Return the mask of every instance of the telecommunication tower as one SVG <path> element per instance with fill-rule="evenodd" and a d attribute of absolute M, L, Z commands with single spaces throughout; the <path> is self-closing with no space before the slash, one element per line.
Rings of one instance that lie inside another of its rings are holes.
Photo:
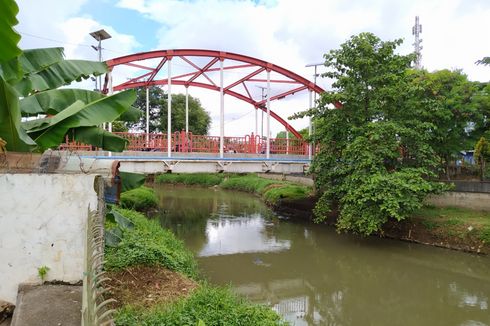
<path fill-rule="evenodd" d="M 413 43 L 415 50 L 416 57 L 415 62 L 415 68 L 418 69 L 422 69 L 421 60 L 422 54 L 421 56 L 421 51 L 423 47 L 421 45 L 422 39 L 420 39 L 420 35 L 422 32 L 422 26 L 419 22 L 419 16 L 415 16 L 415 24 L 412 28 L 412 33 L 415 37 L 415 42 Z"/>

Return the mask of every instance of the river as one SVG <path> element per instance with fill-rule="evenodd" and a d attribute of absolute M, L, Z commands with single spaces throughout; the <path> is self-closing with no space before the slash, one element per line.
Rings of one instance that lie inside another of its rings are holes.
<path fill-rule="evenodd" d="M 160 200 L 160 219 L 162 226 L 172 229 L 197 256 L 201 271 L 211 283 L 223 285 L 230 284 L 236 292 L 256 302 L 268 305 L 293 325 L 371 325 L 490 326 L 490 257 L 481 256 L 393 240 L 374 238 L 363 238 L 337 233 L 331 227 L 287 220 L 273 213 L 257 197 L 244 193 L 201 188 L 190 188 L 164 185 L 156 187 Z"/>

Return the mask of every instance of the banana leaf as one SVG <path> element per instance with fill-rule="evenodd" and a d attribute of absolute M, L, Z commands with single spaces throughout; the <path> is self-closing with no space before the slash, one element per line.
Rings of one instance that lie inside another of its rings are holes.
<path fill-rule="evenodd" d="M 101 128 L 93 126 L 95 127 L 81 127 L 75 128 L 69 131 L 68 134 L 72 135 L 72 139 L 77 141 L 81 143 L 88 144 L 95 146 L 102 149 L 114 152 L 122 152 L 125 148 L 128 142 L 128 140 L 116 135 Z"/>
<path fill-rule="evenodd" d="M 21 52 L 17 45 L 21 37 L 18 33 L 16 33 L 12 27 L 18 23 L 16 16 L 19 10 L 19 9 L 15 1 L 9 0 L 2 0 L 0 3 L 0 42 L 1 46 L 0 55 L 0 62 L 6 62 L 18 56 Z"/>
<path fill-rule="evenodd" d="M 31 138 L 27 135 L 25 131 L 21 126 L 21 117 L 18 98 L 15 92 L 9 84 L 0 76 L 0 138 L 7 142 L 6 149 L 10 151 L 17 151 L 22 152 L 29 151 L 35 144 Z"/>
<path fill-rule="evenodd" d="M 105 122 L 109 122 L 114 120 L 122 114 L 136 99 L 136 93 L 132 90 L 121 92 L 108 97 L 104 97 L 96 101 L 86 104 L 81 101 L 77 101 L 64 110 L 60 112 L 52 117 L 34 120 L 22 123 L 23 127 L 27 129 L 28 134 L 32 137 L 41 149 L 56 147 L 63 141 L 63 136 L 71 129 L 82 127 L 91 127 L 99 125 Z M 104 135 L 110 141 L 109 137 Z"/>
<path fill-rule="evenodd" d="M 54 89 L 64 85 L 68 85 L 74 81 L 80 81 L 88 78 L 92 75 L 96 76 L 107 72 L 107 65 L 102 62 L 97 62 L 81 60 L 64 60 L 53 64 L 43 70 L 36 73 L 26 75 L 20 81 L 13 83 L 14 88 L 16 89 L 21 96 L 27 96 L 34 91 L 38 92 L 50 89 Z"/>
<path fill-rule="evenodd" d="M 98 100 L 107 96 L 97 92 L 88 90 L 76 89 L 68 89 L 51 90 L 40 92 L 24 98 L 20 100 L 20 108 L 23 115 L 49 114 L 53 115 L 60 112 L 78 100 L 88 103 Z M 124 121 L 138 121 L 141 115 L 141 111 L 133 107 L 131 107 L 121 115 L 118 119 Z"/>
<path fill-rule="evenodd" d="M 21 55 L 19 57 L 19 61 L 24 75 L 30 74 L 41 71 L 59 62 L 64 61 L 64 49 L 61 47 L 54 48 L 47 48 L 31 49 L 23 50 Z"/>

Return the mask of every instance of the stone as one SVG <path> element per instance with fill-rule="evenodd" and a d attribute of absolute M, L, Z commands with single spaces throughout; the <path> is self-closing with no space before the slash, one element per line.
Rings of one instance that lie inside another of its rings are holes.
<path fill-rule="evenodd" d="M 14 311 L 15 307 L 16 306 L 8 302 L 1 300 L 0 301 L 0 323 L 7 319 L 7 318 L 11 317 Z"/>

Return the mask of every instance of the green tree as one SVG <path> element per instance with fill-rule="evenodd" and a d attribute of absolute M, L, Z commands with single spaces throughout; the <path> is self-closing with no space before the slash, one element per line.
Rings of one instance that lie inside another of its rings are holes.
<path fill-rule="evenodd" d="M 466 75 L 459 70 L 452 71 L 448 70 L 441 70 L 430 73 L 425 71 L 414 71 L 412 75 L 414 84 L 419 94 L 414 98 L 416 102 L 423 101 L 425 110 L 421 111 L 420 119 L 430 122 L 436 127 L 431 130 L 432 135 L 431 144 L 446 172 L 446 177 L 450 179 L 450 164 L 459 156 L 459 152 L 472 147 L 476 140 L 475 135 L 479 131 L 476 127 L 481 125 L 482 116 L 479 108 L 483 108 L 485 104 L 475 96 L 481 92 L 479 83 L 469 81 Z"/>
<path fill-rule="evenodd" d="M 149 87 L 149 94 L 150 124 L 150 132 L 167 132 L 167 112 L 168 108 L 167 101 L 167 96 L 161 88 L 157 87 Z M 189 131 L 194 134 L 201 135 L 207 134 L 211 123 L 211 119 L 209 114 L 202 106 L 199 99 L 189 96 Z M 172 132 L 185 130 L 185 94 L 172 94 Z M 137 89 L 137 99 L 135 104 L 142 112 L 146 111 L 146 89 Z M 144 130 L 146 127 L 146 118 L 145 113 L 138 122 L 132 127 Z"/>
<path fill-rule="evenodd" d="M 298 131 L 303 138 L 303 139 L 307 139 L 308 137 L 309 131 L 308 133 L 308 128 L 304 128 Z M 275 138 L 286 138 L 286 131 L 279 131 L 281 132 L 277 133 Z M 294 139 L 296 138 L 290 131 L 289 134 L 289 139 Z"/>
<path fill-rule="evenodd" d="M 414 57 L 395 54 L 395 50 L 402 40 L 383 42 L 373 34 L 363 33 L 352 37 L 338 49 L 332 50 L 325 55 L 325 65 L 329 71 L 323 76 L 333 79 L 332 90 L 322 94 L 318 106 L 304 113 L 314 118 L 316 129 L 313 139 L 320 144 L 320 151 L 314 160 L 311 170 L 316 176 L 316 185 L 322 194 L 316 205 L 315 212 L 317 220 L 323 220 L 329 212 L 335 209 L 339 212 L 337 228 L 367 235 L 380 230 L 384 223 L 391 219 L 399 221 L 404 219 L 421 206 L 426 195 L 442 190 L 442 185 L 428 180 L 433 177 L 436 164 L 434 152 L 430 145 L 434 125 L 419 118 L 424 109 L 424 104 L 413 100 L 416 91 L 407 72 Z M 332 109 L 330 103 L 342 102 L 342 109 Z"/>
<path fill-rule="evenodd" d="M 490 159 L 490 144 L 486 138 L 485 137 L 481 137 L 477 143 L 476 143 L 474 155 L 475 160 L 479 166 L 480 168 L 480 178 L 483 182 L 485 175 L 486 168 L 486 164 Z"/>
<path fill-rule="evenodd" d="M 20 37 L 12 28 L 17 23 L 16 16 L 18 8 L 14 1 L 8 0 L 0 3 L 0 43 L 2 47 L 0 58 L 0 137 L 6 144 L 6 149 L 10 151 L 28 151 L 35 150 L 42 151 L 48 148 L 56 148 L 66 137 L 109 150 L 122 151 L 127 141 L 97 127 L 104 122 L 109 122 L 119 117 L 128 110 L 135 97 L 134 92 L 123 92 L 107 97 L 91 91 L 72 89 L 56 89 L 73 81 L 108 72 L 105 63 L 76 60 L 65 60 L 62 48 L 37 49 L 21 51 L 16 45 Z M 48 115 L 42 118 L 22 122 L 20 117 L 39 114 Z"/>

